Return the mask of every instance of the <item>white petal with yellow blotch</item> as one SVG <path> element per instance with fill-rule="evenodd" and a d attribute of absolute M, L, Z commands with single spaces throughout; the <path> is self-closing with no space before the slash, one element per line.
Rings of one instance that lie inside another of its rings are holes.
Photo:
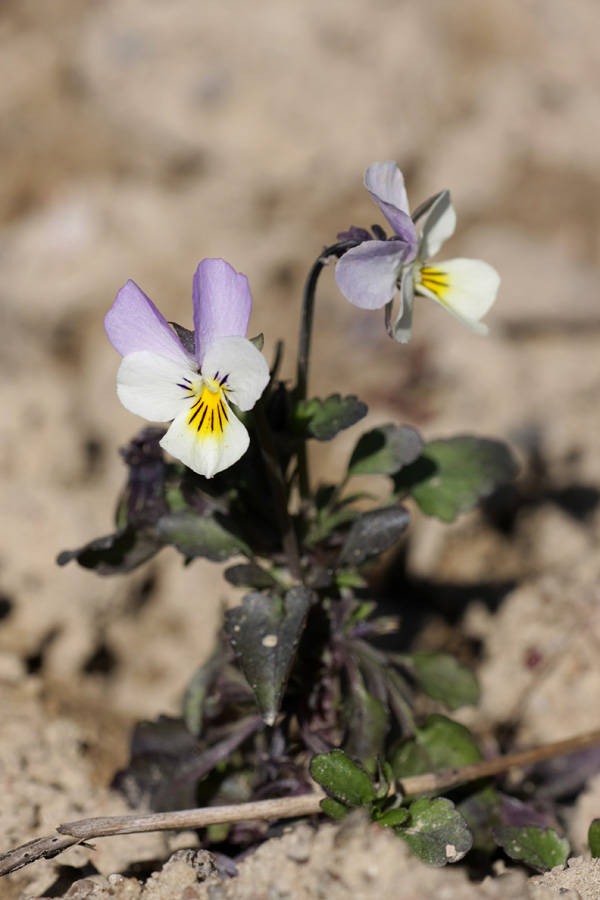
<path fill-rule="evenodd" d="M 190 409 L 179 413 L 160 443 L 165 450 L 197 473 L 209 478 L 238 461 L 249 447 L 249 436 L 247 431 L 228 405 L 223 389 L 214 382 L 206 384 Z"/>
<path fill-rule="evenodd" d="M 479 321 L 489 310 L 495 301 L 500 282 L 500 276 L 492 266 L 480 260 L 457 258 L 432 265 L 425 265 L 415 269 L 414 289 L 416 293 L 429 297 L 437 302 L 472 331 L 485 336 L 488 332 L 488 327 Z"/>
<path fill-rule="evenodd" d="M 202 375 L 205 379 L 214 380 L 222 384 L 228 398 L 241 410 L 246 411 L 253 407 L 262 394 L 269 381 L 269 367 L 262 353 L 248 340 L 242 337 L 223 337 L 211 344 L 205 354 L 202 364 Z"/>

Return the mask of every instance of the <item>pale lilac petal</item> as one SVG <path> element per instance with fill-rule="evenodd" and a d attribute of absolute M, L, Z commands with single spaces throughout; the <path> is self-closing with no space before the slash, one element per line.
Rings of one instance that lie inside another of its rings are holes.
<path fill-rule="evenodd" d="M 381 162 L 377 162 L 370 165 L 365 172 L 364 179 L 365 186 L 377 204 L 383 203 L 407 214 L 409 213 L 408 201 L 403 176 L 396 163 L 391 160 Z"/>
<path fill-rule="evenodd" d="M 412 324 L 414 300 L 414 268 L 411 266 L 403 271 L 400 295 L 400 306 L 398 316 L 393 326 L 393 335 L 396 341 L 402 344 L 406 344 L 410 341 L 412 334 Z"/>
<path fill-rule="evenodd" d="M 209 478 L 232 465 L 245 453 L 249 445 L 249 436 L 245 427 L 237 418 L 231 409 L 226 405 L 227 417 L 223 424 L 223 429 L 197 429 L 195 421 L 190 424 L 189 410 L 181 412 L 175 419 L 159 444 L 174 457 L 199 474 Z"/>
<path fill-rule="evenodd" d="M 247 278 L 222 259 L 205 259 L 199 265 L 193 279 L 193 316 L 196 344 L 196 358 L 200 366 L 207 351 L 214 341 L 226 337 L 246 337 L 252 306 L 252 299 Z"/>
<path fill-rule="evenodd" d="M 449 191 L 445 190 L 440 193 L 423 219 L 419 244 L 418 256 L 421 261 L 428 260 L 437 253 L 445 241 L 454 233 L 456 225 L 456 214 L 451 199 Z"/>
<path fill-rule="evenodd" d="M 136 352 L 149 351 L 185 364 L 192 358 L 188 354 L 162 314 L 145 294 L 133 281 L 129 280 L 119 291 L 113 304 L 105 317 L 104 324 L 107 335 L 114 348 L 123 356 Z"/>
<path fill-rule="evenodd" d="M 163 422 L 172 420 L 183 410 L 189 409 L 193 399 L 191 388 L 192 383 L 200 379 L 194 367 L 149 351 L 141 351 L 127 354 L 123 360 L 117 374 L 117 394 L 122 403 L 129 411 L 150 421 Z"/>
<path fill-rule="evenodd" d="M 488 327 L 479 321 L 489 310 L 495 301 L 500 283 L 500 276 L 492 266 L 480 260 L 458 258 L 438 263 L 434 266 L 422 266 L 415 280 L 415 291 L 429 297 L 437 302 L 471 330 L 479 334 L 487 334 Z"/>
<path fill-rule="evenodd" d="M 407 259 L 410 254 L 414 258 L 418 243 L 415 227 L 410 216 L 407 197 L 403 177 L 396 163 L 392 161 L 371 164 L 365 172 L 364 183 L 371 196 L 392 227 L 394 235 L 402 239 L 408 245 Z"/>
<path fill-rule="evenodd" d="M 340 290 L 349 302 L 361 309 L 379 309 L 388 303 L 396 293 L 398 276 L 407 254 L 407 246 L 401 241 L 369 241 L 349 250 L 337 261 L 335 269 L 335 279 Z"/>
<path fill-rule="evenodd" d="M 211 344 L 205 355 L 202 370 L 203 377 L 219 382 L 223 387 L 230 401 L 243 411 L 251 409 L 260 397 L 268 384 L 270 376 L 268 365 L 263 355 L 249 340 L 241 337 L 229 337 L 220 339 Z"/>

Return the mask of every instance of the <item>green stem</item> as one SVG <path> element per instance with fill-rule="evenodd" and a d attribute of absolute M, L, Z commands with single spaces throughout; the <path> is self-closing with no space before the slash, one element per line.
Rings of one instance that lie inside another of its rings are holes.
<path fill-rule="evenodd" d="M 323 251 L 313 264 L 309 272 L 304 288 L 297 365 L 296 401 L 300 403 L 306 400 L 307 396 L 309 366 L 316 288 L 319 276 L 324 266 L 328 264 L 330 258 L 334 256 L 339 258 L 349 249 L 358 245 L 361 241 L 353 240 L 346 240 L 327 247 Z M 306 446 L 306 441 L 301 441 L 298 451 L 298 471 L 300 495 L 303 501 L 309 500 L 310 492 Z"/>
<path fill-rule="evenodd" d="M 255 406 L 253 412 L 272 495 L 274 508 L 281 532 L 283 549 L 292 575 L 297 581 L 302 581 L 302 571 L 300 561 L 300 555 L 295 531 L 288 509 L 286 488 L 283 474 L 278 460 L 269 425 L 262 400 L 259 400 Z"/>

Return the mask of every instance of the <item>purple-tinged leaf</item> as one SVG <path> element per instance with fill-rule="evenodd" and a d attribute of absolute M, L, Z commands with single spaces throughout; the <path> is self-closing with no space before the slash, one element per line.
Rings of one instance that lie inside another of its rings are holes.
<path fill-rule="evenodd" d="M 341 566 L 350 565 L 359 565 L 369 558 L 377 555 L 395 545 L 408 526 L 409 522 L 409 512 L 402 507 L 385 507 L 380 509 L 370 511 L 362 515 L 353 523 L 340 554 L 337 565 Z"/>
<path fill-rule="evenodd" d="M 260 713 L 266 723 L 272 725 L 275 721 L 313 596 L 312 591 L 302 585 L 291 588 L 283 597 L 274 592 L 268 593 L 251 592 L 243 598 L 242 605 L 227 612 L 225 629 L 233 649 L 239 659 L 241 667 L 252 690 Z"/>

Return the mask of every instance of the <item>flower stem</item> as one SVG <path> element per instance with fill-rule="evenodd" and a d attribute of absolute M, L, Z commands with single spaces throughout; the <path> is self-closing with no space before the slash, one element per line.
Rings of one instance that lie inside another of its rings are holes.
<path fill-rule="evenodd" d="M 254 407 L 253 414 L 271 489 L 275 512 L 281 532 L 283 549 L 287 559 L 291 574 L 297 581 L 302 581 L 302 571 L 300 561 L 300 555 L 294 526 L 288 510 L 286 486 L 273 441 L 271 431 L 262 400 L 259 400 Z"/>
<path fill-rule="evenodd" d="M 297 382 L 295 394 L 298 403 L 305 401 L 307 397 L 309 365 L 316 289 L 319 276 L 324 266 L 328 264 L 331 257 L 340 257 L 349 249 L 358 245 L 361 241 L 353 240 L 345 240 L 325 248 L 313 264 L 310 270 L 304 287 L 297 364 Z M 298 451 L 298 466 L 299 488 L 302 500 L 306 501 L 310 495 L 306 441 L 301 441 Z"/>

